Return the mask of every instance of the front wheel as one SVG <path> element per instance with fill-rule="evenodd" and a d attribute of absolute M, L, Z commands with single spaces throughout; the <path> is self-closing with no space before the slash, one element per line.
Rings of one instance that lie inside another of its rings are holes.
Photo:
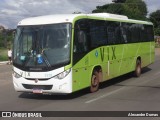
<path fill-rule="evenodd" d="M 141 70 L 142 72 L 141 67 L 141 61 L 138 59 L 136 63 L 135 74 L 136 77 L 139 77 L 141 74 Z"/>

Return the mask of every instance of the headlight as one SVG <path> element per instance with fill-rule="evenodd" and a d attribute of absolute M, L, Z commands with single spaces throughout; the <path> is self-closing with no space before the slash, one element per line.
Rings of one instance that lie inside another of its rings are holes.
<path fill-rule="evenodd" d="M 13 75 L 16 79 L 17 78 L 23 77 L 17 73 L 13 71 Z"/>
<path fill-rule="evenodd" d="M 54 77 L 56 79 L 63 79 L 64 78 L 70 73 L 71 69 L 69 69 L 59 74 Z"/>

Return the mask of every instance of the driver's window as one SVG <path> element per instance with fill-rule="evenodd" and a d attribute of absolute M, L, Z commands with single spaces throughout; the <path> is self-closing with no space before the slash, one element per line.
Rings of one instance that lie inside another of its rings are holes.
<path fill-rule="evenodd" d="M 80 20 L 82 21 L 77 21 L 75 25 L 75 30 L 74 45 L 74 52 L 77 53 L 84 53 L 88 51 L 88 38 L 87 40 L 88 36 L 87 38 L 88 35 L 87 34 L 88 30 L 87 25 L 87 21 L 85 20 Z"/>

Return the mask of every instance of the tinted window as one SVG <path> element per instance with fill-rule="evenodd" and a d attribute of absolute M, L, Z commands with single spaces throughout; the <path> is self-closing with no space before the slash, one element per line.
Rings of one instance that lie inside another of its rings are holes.
<path fill-rule="evenodd" d="M 106 32 L 105 21 L 99 20 L 90 20 L 90 34 L 91 48 L 96 48 L 94 47 L 102 46 L 107 44 L 106 36 Z"/>
<path fill-rule="evenodd" d="M 149 41 L 154 41 L 154 37 L 153 26 L 149 25 L 145 25 L 146 37 L 147 37 L 146 40 Z"/>
<path fill-rule="evenodd" d="M 119 25 L 120 27 L 120 23 L 119 22 L 107 21 L 107 26 L 106 24 L 107 32 L 107 43 L 110 44 L 117 44 L 121 43 L 121 39 L 120 34 L 121 34 L 120 29 Z"/>
<path fill-rule="evenodd" d="M 121 39 L 121 43 L 126 43 L 131 41 L 131 35 L 130 24 L 126 23 L 121 23 L 120 27 L 121 35 L 120 33 Z"/>
<path fill-rule="evenodd" d="M 138 24 L 130 23 L 124 23 L 122 24 L 124 27 L 124 24 L 128 27 L 125 28 L 127 28 L 126 32 L 127 38 L 128 43 L 145 42 L 152 41 L 153 39 L 154 34 L 153 33 L 153 26 L 149 25 Z"/>

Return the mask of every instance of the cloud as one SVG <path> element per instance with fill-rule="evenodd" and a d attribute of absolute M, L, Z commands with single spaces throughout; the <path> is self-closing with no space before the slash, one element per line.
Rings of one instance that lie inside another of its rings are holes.
<path fill-rule="evenodd" d="M 97 7 L 95 6 L 99 6 L 110 3 L 113 1 L 111 0 L 40 0 L 1 0 L 0 9 L 0 23 L 11 28 L 15 28 L 18 22 L 23 19 L 28 17 L 44 15 L 53 14 L 65 14 L 76 12 L 90 13 Z M 158 4 L 159 0 L 144 0 L 145 1 L 146 1 L 149 6 L 149 11 L 154 11 L 156 5 L 156 8 L 160 8 L 159 3 Z"/>
<path fill-rule="evenodd" d="M 148 15 L 149 14 L 159 9 L 160 11 L 160 2 L 159 4 L 160 1 L 158 0 L 144 0 L 146 3 L 148 7 L 148 13 L 149 11 Z"/>
<path fill-rule="evenodd" d="M 42 0 L 44 1 L 36 0 L 1 0 L 0 9 L 0 23 L 4 24 L 9 27 L 12 28 L 14 27 L 15 28 L 17 24 L 21 19 L 29 17 L 36 16 L 52 14 L 53 14 L 72 13 L 76 11 L 77 13 L 77 11 L 85 13 L 91 13 L 92 10 L 96 8 L 96 6 L 106 4 L 112 1 L 113 0 Z"/>
<path fill-rule="evenodd" d="M 14 10 L 4 9 L 2 10 L 1 11 L 2 14 L 11 15 L 17 14 L 17 11 Z"/>

